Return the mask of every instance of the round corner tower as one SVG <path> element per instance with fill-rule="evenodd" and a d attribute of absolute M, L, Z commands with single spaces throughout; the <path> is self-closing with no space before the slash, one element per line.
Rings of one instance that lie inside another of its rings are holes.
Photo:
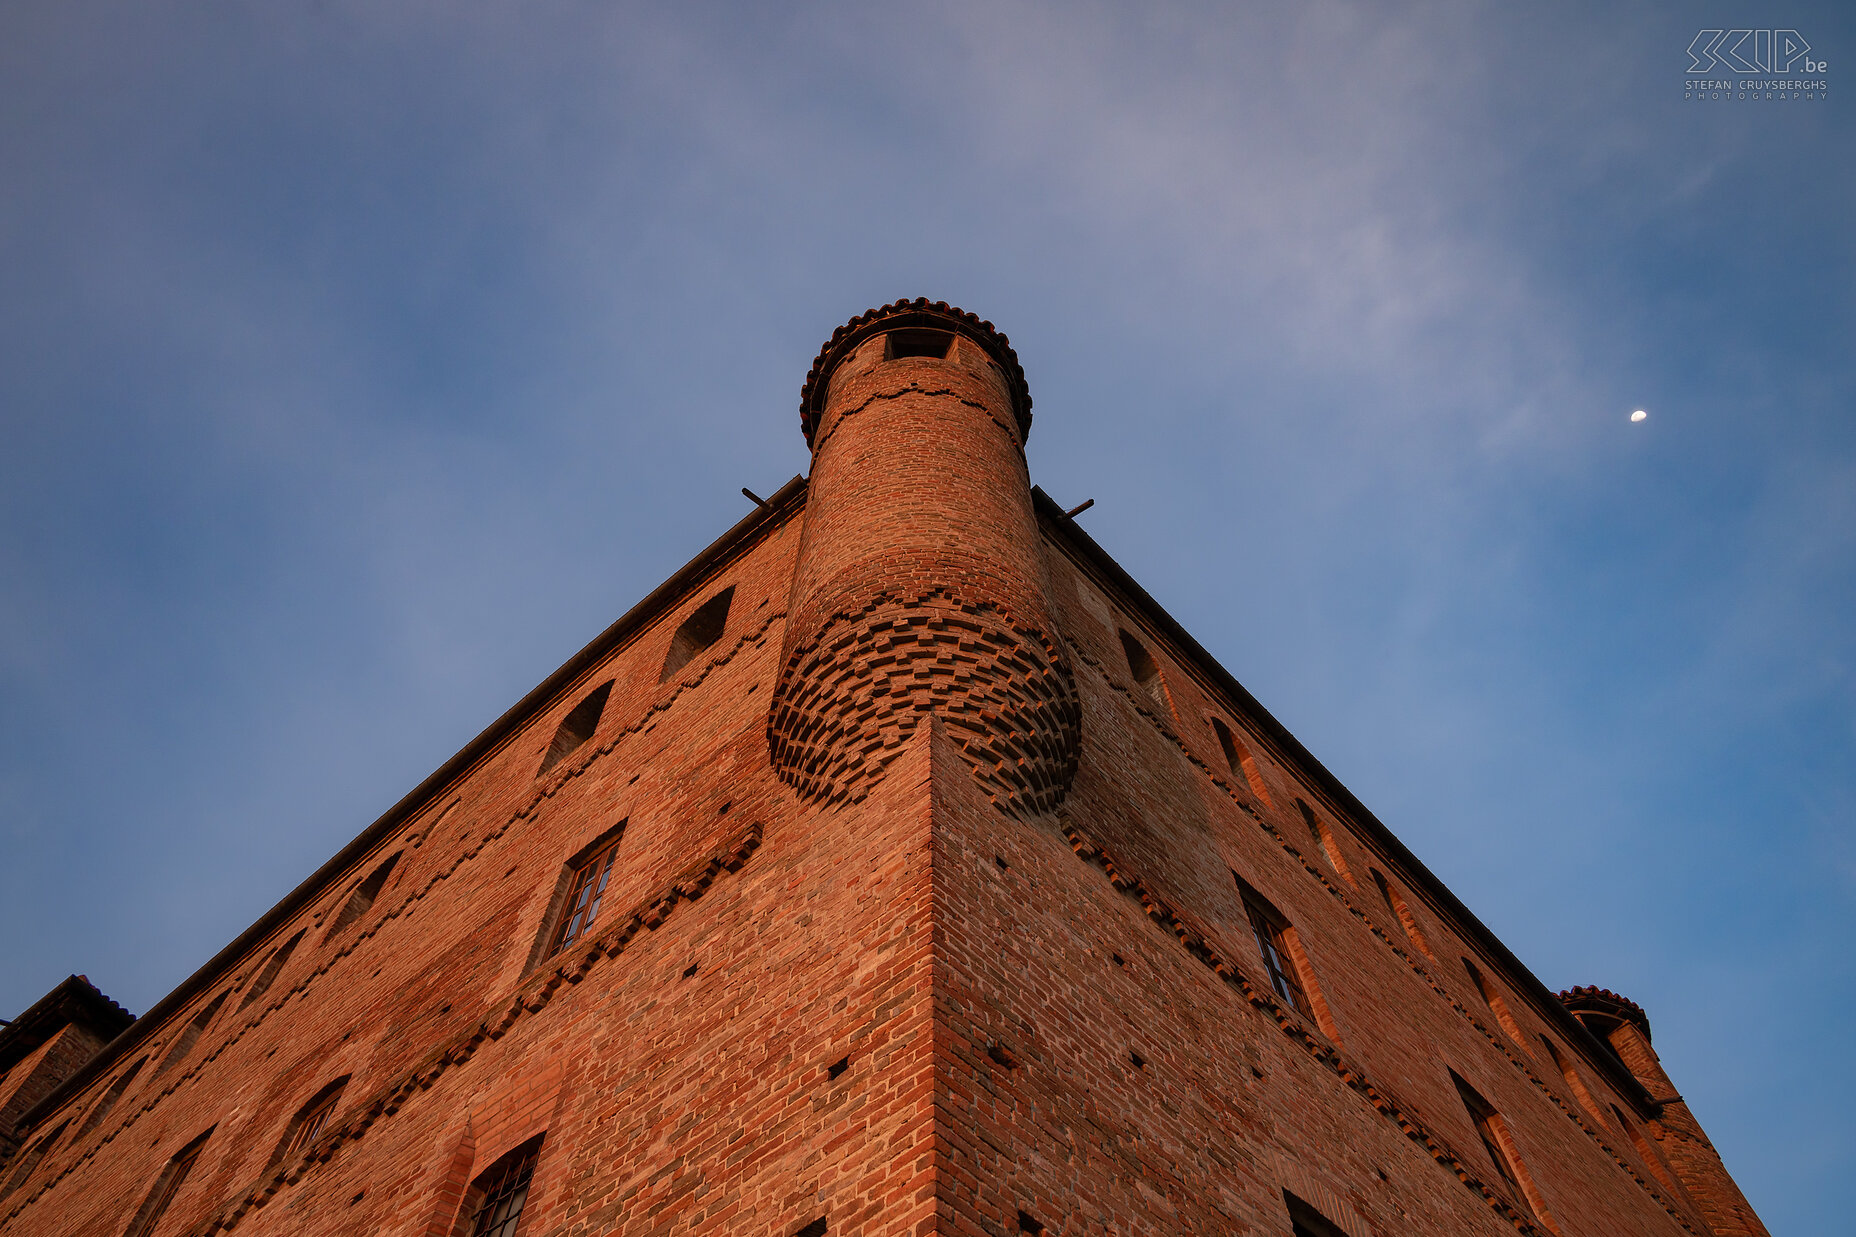
<path fill-rule="evenodd" d="M 1081 720 L 1074 680 L 1051 620 L 1042 552 L 1024 453 L 1032 402 L 1015 352 L 992 324 L 941 302 L 918 299 L 868 311 L 836 330 L 815 361 L 802 391 L 800 419 L 813 455 L 805 519 L 788 612 L 781 676 L 768 716 L 770 754 L 777 773 L 808 800 L 860 801 L 927 715 L 939 714 L 970 767 L 1001 808 L 1016 816 L 1049 810 L 1061 801 L 1075 772 Z"/>

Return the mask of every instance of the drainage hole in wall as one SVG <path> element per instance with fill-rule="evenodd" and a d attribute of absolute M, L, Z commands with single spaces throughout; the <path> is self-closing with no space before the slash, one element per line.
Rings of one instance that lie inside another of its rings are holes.
<path fill-rule="evenodd" d="M 990 1060 L 995 1064 L 1008 1070 L 1015 1068 L 1018 1062 L 1010 1053 L 997 1044 L 988 1046 L 987 1053 Z"/>
<path fill-rule="evenodd" d="M 1136 1052 L 1130 1051 L 1130 1060 L 1135 1069 L 1145 1070 L 1147 1066 L 1147 1062 L 1141 1055 Z"/>
<path fill-rule="evenodd" d="M 699 963 L 693 963 L 682 972 L 682 978 L 687 979 L 696 975 L 699 968 Z"/>
<path fill-rule="evenodd" d="M 796 1231 L 793 1237 L 824 1237 L 827 1231 L 826 1218 L 822 1216 Z"/>
<path fill-rule="evenodd" d="M 830 1065 L 826 1070 L 828 1080 L 834 1080 L 848 1070 L 849 1058 L 845 1057 Z"/>
<path fill-rule="evenodd" d="M 1009 870 L 1009 866 L 1005 860 L 1001 857 L 995 855 L 995 863 L 1001 871 L 1005 871 Z"/>
<path fill-rule="evenodd" d="M 1018 1213 L 1018 1230 L 1036 1237 L 1044 1231 L 1044 1225 L 1033 1217 L 1027 1212 L 1021 1209 Z"/>

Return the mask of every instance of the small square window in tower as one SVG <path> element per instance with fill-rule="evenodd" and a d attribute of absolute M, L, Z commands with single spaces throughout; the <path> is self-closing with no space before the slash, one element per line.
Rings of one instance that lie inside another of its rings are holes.
<path fill-rule="evenodd" d="M 885 361 L 914 357 L 945 359 L 948 355 L 954 338 L 951 332 L 929 329 L 903 329 L 889 332 L 886 338 Z"/>
<path fill-rule="evenodd" d="M 563 759 L 591 739 L 596 730 L 613 685 L 613 681 L 609 680 L 588 693 L 559 724 L 536 776 L 545 774 Z"/>
<path fill-rule="evenodd" d="M 474 1206 L 468 1230 L 470 1237 L 517 1237 L 543 1137 L 538 1136 L 504 1156 L 477 1178 L 473 1185 Z"/>
<path fill-rule="evenodd" d="M 718 641 L 724 633 L 734 590 L 732 585 L 705 602 L 682 623 L 673 636 L 660 675 L 660 682 L 666 681 L 700 653 Z"/>

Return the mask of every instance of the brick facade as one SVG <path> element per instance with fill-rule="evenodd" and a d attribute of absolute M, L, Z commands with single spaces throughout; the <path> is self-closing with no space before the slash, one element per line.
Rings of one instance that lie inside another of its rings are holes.
<path fill-rule="evenodd" d="M 839 329 L 806 380 L 801 413 L 814 464 L 521 702 L 219 955 L 20 1116 L 24 1141 L 61 1131 L 0 1202 L 2 1234 L 396 1234 L 441 1237 L 470 1232 L 486 1172 L 539 1143 L 519 1225 L 522 1235 L 1283 1234 L 1315 1224 L 1351 1236 L 1512 1232 L 1611 1237 L 1765 1233 L 1655 1059 L 1642 1011 L 1597 988 L 1550 994 L 1392 836 L 1027 478 L 1023 452 L 1032 402 L 1015 354 L 993 326 L 940 304 L 898 302 Z M 563 917 L 593 905 L 599 906 L 558 952 Z M 335 1109 L 310 1137 L 300 1123 L 331 1093 Z"/>

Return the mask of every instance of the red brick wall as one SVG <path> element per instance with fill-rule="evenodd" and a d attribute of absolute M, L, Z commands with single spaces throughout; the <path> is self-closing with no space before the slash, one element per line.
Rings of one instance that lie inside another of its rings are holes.
<path fill-rule="evenodd" d="M 0 1207 L 4 1235 L 120 1234 L 176 1150 L 213 1131 L 157 1233 L 453 1234 L 470 1208 L 470 1183 L 509 1149 L 544 1134 L 523 1235 L 792 1234 L 822 1216 L 831 1235 L 1015 1234 L 1023 1215 L 1052 1234 L 1288 1233 L 1287 1188 L 1353 1236 L 1516 1231 L 1655 1237 L 1708 1233 L 1711 1212 L 1656 1177 L 1625 1133 L 1580 1099 L 1538 1039 L 1551 1035 L 1598 1109 L 1631 1104 L 1439 906 L 1121 597 L 1033 515 L 1007 388 L 966 340 L 949 361 L 883 362 L 879 334 L 831 389 L 807 509 L 775 521 L 461 775 L 137 1048 L 165 1047 L 223 991 L 230 995 L 183 1063 L 144 1071 L 95 1130 L 64 1140 Z M 871 633 L 871 590 L 917 597 L 926 627 L 1010 613 L 909 663 L 909 687 L 854 659 L 812 698 L 860 708 L 879 685 L 890 704 L 805 739 L 820 760 L 862 743 L 881 757 L 853 794 L 823 793 L 782 750 L 775 698 Z M 536 961 L 567 861 L 624 821 L 619 859 L 592 932 L 561 955 Z M 1233 872 L 1289 919 L 1319 1018 L 1298 1016 L 1269 987 Z M 691 611 L 733 585 L 725 633 L 665 683 L 658 678 L 672 634 Z M 1452 1070 L 1493 1104 L 1530 1185 L 1511 1187 L 1495 1170 L 1457 1092 Z M 592 739 L 537 778 L 558 721 L 607 679 L 614 687 Z M 272 1164 L 304 1102 L 347 1074 L 336 1116 L 308 1153 Z M 400 858 L 366 915 L 331 932 L 350 890 L 391 854 Z M 1148 647 L 1165 678 L 1159 698 L 1131 683 L 1118 629 Z M 241 1008 L 242 992 L 274 947 L 302 929 L 304 939 L 263 997 Z M 1048 690 L 1012 717 L 964 706 L 1042 676 Z M 1374 867 L 1396 884 L 1432 951 L 1419 950 L 1369 880 Z M 1212 715 L 1245 742 L 1269 802 L 1225 762 Z M 87 1111 L 136 1053 L 97 1075 L 39 1128 Z M 1321 815 L 1353 879 L 1341 877 L 1294 807 L 1299 796 Z M 1468 979 L 1467 955 L 1502 995 L 1518 1044 Z M 996 629 L 1019 650 L 991 661 L 961 656 Z"/>

